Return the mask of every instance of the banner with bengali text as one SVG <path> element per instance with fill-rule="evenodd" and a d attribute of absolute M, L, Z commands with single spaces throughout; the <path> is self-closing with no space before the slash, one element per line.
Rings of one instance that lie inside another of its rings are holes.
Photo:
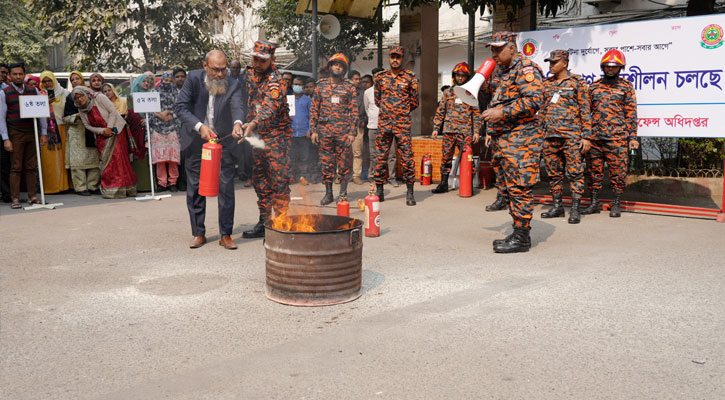
<path fill-rule="evenodd" d="M 518 38 L 519 49 L 528 58 L 538 63 L 547 75 L 549 66 L 544 60 L 553 49 L 569 50 L 570 55 L 569 69 L 574 73 L 581 74 L 590 84 L 603 75 L 599 63 L 603 55 L 612 48 L 620 49 L 626 57 L 626 66 L 620 75 L 634 84 L 638 104 L 639 136 L 662 137 L 703 137 L 720 138 L 725 137 L 725 51 L 723 32 L 725 25 L 725 14 L 704 16 L 558 29 L 521 32 Z"/>

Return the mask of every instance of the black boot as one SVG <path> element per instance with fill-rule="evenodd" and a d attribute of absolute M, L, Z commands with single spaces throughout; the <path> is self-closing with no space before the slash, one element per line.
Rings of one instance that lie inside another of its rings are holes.
<path fill-rule="evenodd" d="M 505 209 L 509 206 L 508 205 L 507 197 L 499 192 L 496 199 L 492 204 L 485 207 L 485 211 L 497 211 Z"/>
<path fill-rule="evenodd" d="M 243 232 L 243 238 L 259 238 L 265 236 L 265 227 L 266 217 L 264 213 L 260 212 L 259 222 L 250 230 Z"/>
<path fill-rule="evenodd" d="M 448 190 L 448 180 L 449 174 L 442 174 L 441 177 L 441 181 L 437 187 L 432 190 L 432 193 L 446 193 Z"/>
<path fill-rule="evenodd" d="M 407 186 L 406 203 L 407 206 L 415 206 L 416 202 L 414 198 L 414 183 L 407 183 L 406 186 Z"/>
<path fill-rule="evenodd" d="M 340 190 L 339 192 L 338 203 L 341 198 L 347 198 L 348 196 L 347 190 L 348 182 L 349 181 L 341 181 L 340 184 Z"/>
<path fill-rule="evenodd" d="M 551 196 L 553 197 L 553 203 L 552 208 L 545 212 L 541 213 L 541 218 L 551 218 L 560 217 L 565 215 L 565 211 L 562 202 L 562 198 L 561 194 Z"/>
<path fill-rule="evenodd" d="M 509 238 L 499 245 L 494 245 L 494 252 L 499 253 L 507 253 L 528 252 L 531 246 L 530 237 L 530 228 L 514 228 L 514 231 L 510 238 Z"/>
<path fill-rule="evenodd" d="M 600 213 L 601 209 L 601 208 L 598 197 L 598 191 L 592 191 L 591 196 L 591 204 L 579 212 L 583 215 L 596 214 Z"/>
<path fill-rule="evenodd" d="M 515 229 L 514 231 L 503 239 L 497 239 L 493 241 L 493 245 L 496 246 L 498 246 L 507 241 L 511 239 L 515 233 Z M 530 241 L 530 237 L 528 237 L 527 243 L 530 248 L 531 243 Z"/>
<path fill-rule="evenodd" d="M 325 182 L 325 188 L 326 192 L 324 196 L 320 202 L 321 205 L 327 205 L 333 202 L 334 199 L 332 189 L 332 182 Z"/>
<path fill-rule="evenodd" d="M 580 209 L 579 211 L 580 203 L 580 198 L 573 198 L 572 200 L 572 204 L 570 214 L 568 219 L 568 223 L 571 224 L 578 224 L 580 221 Z"/>
<path fill-rule="evenodd" d="M 611 205 L 609 216 L 617 218 L 621 216 L 620 199 L 620 195 L 615 195 L 615 197 Z"/>
<path fill-rule="evenodd" d="M 376 182 L 376 195 L 379 199 L 379 202 L 383 202 L 384 200 L 384 185 L 382 184 L 377 184 Z"/>

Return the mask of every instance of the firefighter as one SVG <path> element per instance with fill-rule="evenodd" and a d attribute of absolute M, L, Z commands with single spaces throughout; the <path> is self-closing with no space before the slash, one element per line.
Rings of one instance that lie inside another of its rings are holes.
<path fill-rule="evenodd" d="M 483 89 L 494 93 L 488 109 L 481 114 L 487 125 L 487 135 L 500 151 L 500 160 L 503 178 L 509 197 L 509 208 L 513 221 L 514 232 L 504 239 L 494 241 L 493 250 L 498 253 L 526 252 L 531 248 L 530 225 L 533 209 L 533 186 L 537 183 L 539 174 L 539 160 L 543 136 L 537 126 L 536 114 L 543 100 L 543 75 L 539 66 L 521 55 L 517 49 L 515 32 L 495 32 L 490 43 L 494 59 L 498 65 L 490 85 L 484 83 Z"/>
<path fill-rule="evenodd" d="M 310 112 L 310 129 L 312 142 L 319 145 L 319 157 L 322 169 L 322 179 L 325 185 L 326 192 L 320 204 L 324 206 L 333 202 L 332 188 L 336 169 L 339 173 L 340 183 L 339 198 L 347 197 L 347 186 L 351 175 L 352 153 L 351 146 L 357 135 L 358 107 L 356 100 L 356 91 L 352 83 L 344 79 L 349 67 L 348 59 L 342 52 L 332 56 L 327 62 L 331 77 L 321 79 L 315 89 Z"/>
<path fill-rule="evenodd" d="M 379 107 L 378 134 L 376 138 L 376 147 L 380 154 L 376 161 L 374 179 L 376 183 L 376 194 L 381 202 L 384 201 L 383 193 L 384 183 L 388 178 L 389 174 L 387 160 L 392 141 L 396 140 L 403 170 L 404 180 L 407 186 L 406 205 L 415 207 L 416 203 L 414 195 L 415 167 L 413 157 L 411 134 L 411 113 L 419 106 L 418 89 L 418 80 L 413 72 L 402 67 L 404 56 L 404 50 L 403 46 L 393 45 L 390 50 L 389 57 L 390 69 L 377 73 L 374 78 L 375 86 L 375 104 Z"/>
<path fill-rule="evenodd" d="M 611 185 L 614 195 L 609 217 L 621 217 L 620 201 L 626 182 L 628 148 L 639 149 L 639 143 L 636 139 L 638 122 L 637 121 L 635 89 L 632 84 L 618 75 L 626 64 L 624 53 L 616 49 L 610 49 L 603 57 L 600 63 L 604 76 L 589 87 L 589 94 L 591 105 L 593 135 L 591 149 L 586 156 L 586 177 L 591 196 L 591 204 L 580 213 L 585 214 L 600 213 L 599 193 L 602 188 L 604 161 L 608 164 Z"/>
<path fill-rule="evenodd" d="M 583 153 L 587 152 L 591 145 L 591 119 L 588 87 L 585 79 L 578 75 L 573 74 L 568 70 L 569 54 L 566 50 L 553 50 L 545 61 L 549 62 L 551 76 L 544 81 L 544 99 L 539 119 L 546 139 L 542 151 L 542 157 L 550 179 L 550 190 L 554 206 L 541 214 L 541 218 L 552 218 L 564 216 L 565 212 L 562 202 L 562 184 L 566 173 L 570 181 L 572 196 L 572 204 L 568 223 L 575 224 L 580 222 L 580 202 L 584 187 L 584 174 Z"/>
<path fill-rule="evenodd" d="M 243 101 L 247 106 L 247 110 L 244 136 L 248 137 L 256 131 L 265 143 L 265 149 L 253 149 L 253 185 L 258 198 L 258 206 L 260 214 L 258 223 L 250 230 L 243 232 L 243 238 L 265 237 L 264 224 L 274 211 L 282 212 L 288 207 L 290 198 L 288 149 L 292 134 L 292 121 L 289 115 L 289 107 L 286 100 L 287 87 L 275 64 L 275 55 L 276 45 L 266 41 L 255 41 L 252 53 L 252 65 L 246 68 L 243 75 L 247 90 Z"/>
<path fill-rule="evenodd" d="M 434 119 L 432 137 L 436 138 L 443 131 L 441 173 L 441 181 L 437 187 L 433 189 L 431 193 L 444 193 L 448 191 L 448 178 L 451 168 L 451 162 L 456 148 L 462 148 L 464 140 L 469 146 L 473 143 L 478 143 L 480 136 L 479 132 L 482 124 L 481 114 L 479 108 L 470 106 L 457 97 L 452 88 L 445 91 L 442 100 L 439 104 Z M 471 77 L 472 71 L 470 66 L 462 61 L 453 68 L 454 86 L 465 84 Z"/>

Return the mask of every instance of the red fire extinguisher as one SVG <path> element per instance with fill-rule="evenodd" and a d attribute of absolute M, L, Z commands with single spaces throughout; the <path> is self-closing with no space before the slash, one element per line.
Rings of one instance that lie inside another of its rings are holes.
<path fill-rule="evenodd" d="M 208 142 L 203 145 L 201 157 L 201 166 L 199 182 L 199 194 L 208 197 L 218 196 L 220 171 L 223 146 L 217 143 L 216 136 L 213 136 Z"/>
<path fill-rule="evenodd" d="M 374 187 L 371 187 L 369 195 L 365 197 L 365 222 L 364 235 L 367 237 L 380 237 L 380 223 L 379 200 L 374 191 Z"/>
<path fill-rule="evenodd" d="M 472 197 L 472 173 L 473 155 L 471 147 L 467 144 L 465 144 L 461 158 L 460 167 L 460 176 L 459 197 Z"/>
<path fill-rule="evenodd" d="M 421 186 L 426 185 L 431 185 L 432 167 L 431 158 L 430 160 L 430 155 L 426 154 L 422 156 L 421 165 L 421 177 L 420 182 Z"/>
<path fill-rule="evenodd" d="M 349 202 L 348 202 L 346 197 L 342 196 L 341 196 L 338 203 L 337 204 L 337 215 L 340 216 L 349 217 L 350 215 L 350 207 Z"/>

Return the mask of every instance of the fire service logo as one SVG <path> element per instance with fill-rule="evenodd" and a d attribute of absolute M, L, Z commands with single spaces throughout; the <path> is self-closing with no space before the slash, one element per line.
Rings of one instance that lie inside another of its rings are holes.
<path fill-rule="evenodd" d="M 522 52 L 525 57 L 530 59 L 534 57 L 535 57 L 538 52 L 538 45 L 536 41 L 532 39 L 526 39 L 522 44 Z"/>
<path fill-rule="evenodd" d="M 716 24 L 710 24 L 703 29 L 701 33 L 701 41 L 700 45 L 706 49 L 715 49 L 723 45 L 723 28 Z"/>

